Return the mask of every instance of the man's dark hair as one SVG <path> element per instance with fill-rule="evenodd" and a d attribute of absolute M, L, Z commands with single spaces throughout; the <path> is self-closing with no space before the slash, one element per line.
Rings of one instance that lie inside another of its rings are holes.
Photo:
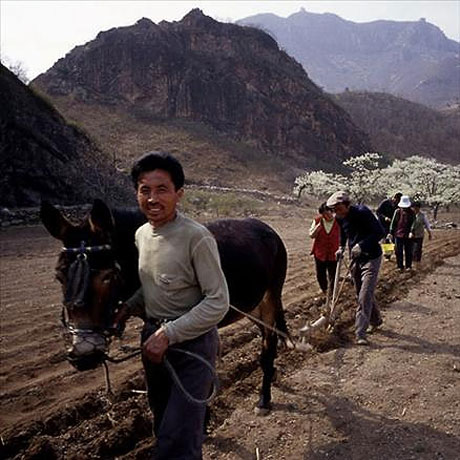
<path fill-rule="evenodd" d="M 142 173 L 148 172 L 159 169 L 167 171 L 170 175 L 176 191 L 183 187 L 185 178 L 182 166 L 178 160 L 169 153 L 160 151 L 153 151 L 145 154 L 138 159 L 134 164 L 131 171 L 131 177 L 135 188 L 137 189 L 139 177 Z"/>
<path fill-rule="evenodd" d="M 398 202 L 401 198 L 402 197 L 402 193 L 400 192 L 398 192 L 394 194 L 392 198 L 394 199 L 392 200 L 398 200 Z"/>
<path fill-rule="evenodd" d="M 419 201 L 414 201 L 412 204 L 413 207 L 421 208 L 421 202 Z"/>
<path fill-rule="evenodd" d="M 325 201 L 324 203 L 322 203 L 318 209 L 318 211 L 321 215 L 322 214 L 326 211 L 330 211 L 330 209 L 327 205 Z"/>

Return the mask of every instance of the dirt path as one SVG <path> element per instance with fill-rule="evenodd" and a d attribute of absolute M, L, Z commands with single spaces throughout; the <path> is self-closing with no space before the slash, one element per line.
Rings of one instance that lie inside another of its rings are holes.
<path fill-rule="evenodd" d="M 344 310 L 334 336 L 318 335 L 314 343 L 322 353 L 285 352 L 278 357 L 279 381 L 273 392 L 274 410 L 268 417 L 258 418 L 252 414 L 262 377 L 257 363 L 260 340 L 258 329 L 245 320 L 222 331 L 224 357 L 219 369 L 222 385 L 220 394 L 213 405 L 212 431 L 205 447 L 205 459 L 254 459 L 256 446 L 260 449 L 261 459 L 339 458 L 457 458 L 459 435 L 459 330 L 460 288 L 456 288 L 460 274 L 459 257 L 450 259 L 431 274 L 426 274 L 444 259 L 460 252 L 460 231 L 436 231 L 434 240 L 427 245 L 421 273 L 398 275 L 393 260 L 383 265 L 378 291 L 379 300 L 386 303 L 384 329 L 373 338 L 371 347 L 364 349 L 351 346 L 354 297 L 351 285 L 346 287 L 342 303 Z M 111 458 L 146 459 L 152 443 L 150 419 L 144 395 L 132 394 L 131 389 L 144 389 L 138 360 L 110 367 L 115 394 L 110 402 L 104 395 L 104 382 L 102 369 L 78 374 L 65 360 L 60 324 L 60 294 L 58 284 L 53 281 L 53 269 L 59 245 L 39 227 L 10 229 L 0 233 L 1 347 L 0 394 L 3 455 L 13 458 Z M 317 288 L 306 236 L 306 222 L 299 212 L 288 209 L 262 217 L 282 235 L 289 253 L 289 268 L 283 296 L 288 324 L 294 333 L 309 319 L 316 319 L 318 312 L 314 299 Z M 139 324 L 132 322 L 123 343 L 137 344 Z"/>

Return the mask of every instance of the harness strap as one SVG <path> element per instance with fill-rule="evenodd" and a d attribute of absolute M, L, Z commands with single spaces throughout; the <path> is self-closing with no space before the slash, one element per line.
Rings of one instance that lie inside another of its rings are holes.
<path fill-rule="evenodd" d="M 88 246 L 83 245 L 77 248 L 78 247 L 62 247 L 61 251 L 63 252 L 70 253 L 84 253 L 88 252 L 88 253 L 101 251 L 108 250 L 112 250 L 111 245 L 107 244 L 102 245 Z"/>
<path fill-rule="evenodd" d="M 85 296 L 89 285 L 90 272 L 90 268 L 85 254 L 80 254 L 77 259 L 70 265 L 67 278 L 69 280 L 64 297 L 65 304 L 72 303 L 76 306 L 84 305 Z"/>

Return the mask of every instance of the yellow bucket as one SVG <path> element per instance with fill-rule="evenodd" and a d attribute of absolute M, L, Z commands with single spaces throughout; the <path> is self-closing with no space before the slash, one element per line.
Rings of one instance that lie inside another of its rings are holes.
<path fill-rule="evenodd" d="M 381 245 L 384 255 L 390 255 L 394 253 L 394 243 L 382 243 Z"/>

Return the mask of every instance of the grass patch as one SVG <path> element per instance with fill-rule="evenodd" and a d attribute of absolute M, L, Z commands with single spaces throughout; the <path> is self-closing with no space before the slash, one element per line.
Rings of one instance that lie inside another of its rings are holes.
<path fill-rule="evenodd" d="M 182 211 L 188 215 L 197 217 L 212 218 L 235 217 L 242 217 L 255 216 L 263 207 L 263 202 L 257 199 L 252 197 L 230 192 L 217 192 L 202 190 L 187 189 L 180 206 Z"/>

